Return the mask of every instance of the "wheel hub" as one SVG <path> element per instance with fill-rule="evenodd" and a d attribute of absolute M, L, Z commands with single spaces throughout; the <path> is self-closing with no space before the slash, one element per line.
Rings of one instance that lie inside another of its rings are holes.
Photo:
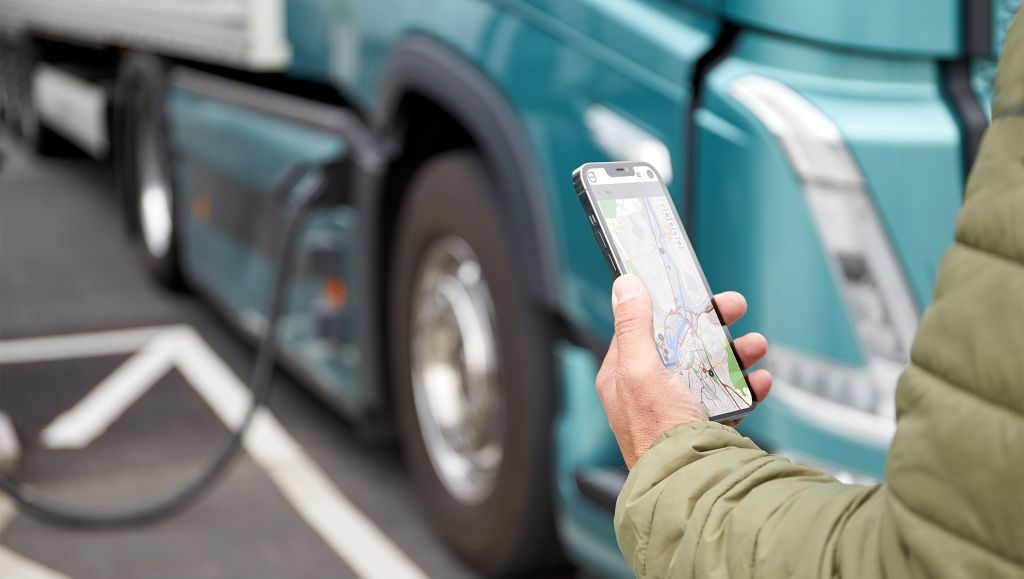
<path fill-rule="evenodd" d="M 411 357 L 413 396 L 422 437 L 432 464 L 439 478 L 453 497 L 466 504 L 475 504 L 487 497 L 493 488 L 502 457 L 503 403 L 498 382 L 498 362 L 493 303 L 476 254 L 466 241 L 456 236 L 448 236 L 433 243 L 426 252 L 413 298 L 411 333 Z"/>

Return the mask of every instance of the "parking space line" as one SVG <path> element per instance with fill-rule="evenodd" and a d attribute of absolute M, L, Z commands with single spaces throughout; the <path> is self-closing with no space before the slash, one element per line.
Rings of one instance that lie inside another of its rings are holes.
<path fill-rule="evenodd" d="M 251 391 L 193 328 L 187 325 L 167 326 L 75 335 L 0 341 L 0 364 L 38 362 L 137 352 L 74 406 L 57 417 L 42 433 L 42 443 L 50 448 L 84 448 L 99 436 L 172 368 L 176 368 L 227 427 L 234 428 L 240 424 L 250 403 Z M 267 475 L 299 515 L 358 576 L 373 579 L 423 579 L 427 575 L 338 489 L 324 472 L 268 410 L 259 409 L 243 441 L 245 450 Z M 11 552 L 0 551 L 0 576 L 37 577 L 44 579 L 65 577 Z M 6 521 L 3 508 L 6 497 L 0 496 L 0 530 Z"/>
<path fill-rule="evenodd" d="M 19 554 L 5 547 L 0 546 L 0 577 L 24 579 L 69 579 L 69 576 L 46 567 Z"/>
<path fill-rule="evenodd" d="M 159 326 L 121 330 L 85 333 L 47 337 L 0 340 L 0 364 L 24 363 L 114 355 L 134 352 L 154 336 L 172 326 Z"/>
<path fill-rule="evenodd" d="M 20 458 L 21 446 L 12 422 L 9 416 L 2 410 L 0 410 L 0 469 L 9 468 L 16 464 Z"/>
<path fill-rule="evenodd" d="M 27 558 L 0 544 L 0 577 L 24 579 L 70 579 L 67 575 L 55 571 Z M 17 512 L 12 501 L 4 495 L 0 495 L 0 537 L 8 522 L 15 517 Z"/>
<path fill-rule="evenodd" d="M 57 416 L 41 433 L 41 443 L 49 449 L 83 449 L 97 438 L 170 370 L 174 362 L 173 337 L 165 333 L 154 338 L 96 386 L 83 398 L 71 408 Z"/>
<path fill-rule="evenodd" d="M 17 511 L 13 500 L 4 494 L 0 494 L 0 535 L 9 522 L 15 518 Z"/>
<path fill-rule="evenodd" d="M 244 440 L 244 446 L 252 458 L 266 473 L 301 517 L 314 529 L 334 552 L 345 561 L 358 576 L 369 578 L 419 579 L 427 576 L 375 524 L 345 497 L 269 411 L 259 410 Z M 178 366 L 186 378 L 227 426 L 233 428 L 239 424 L 250 401 L 251 392 L 193 329 L 174 330 L 180 338 Z"/>

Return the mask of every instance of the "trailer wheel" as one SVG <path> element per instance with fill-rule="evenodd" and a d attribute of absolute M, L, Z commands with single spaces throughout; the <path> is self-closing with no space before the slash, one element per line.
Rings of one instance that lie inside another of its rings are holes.
<path fill-rule="evenodd" d="M 122 198 L 126 205 L 130 228 L 138 232 L 145 262 L 152 275 L 163 284 L 173 287 L 181 286 L 181 276 L 178 256 L 178 222 L 164 110 L 166 74 L 166 67 L 162 59 L 153 55 L 136 54 L 128 56 L 119 73 L 115 101 L 119 121 L 115 129 L 118 142 L 115 156 Z"/>
<path fill-rule="evenodd" d="M 457 553 L 484 573 L 504 575 L 534 569 L 558 560 L 552 515 L 553 491 L 551 433 L 554 399 L 551 383 L 551 343 L 539 311 L 524 296 L 512 265 L 515 245 L 505 228 L 481 160 L 475 153 L 455 151 L 428 160 L 413 176 L 401 209 L 392 256 L 389 283 L 389 329 L 393 395 L 404 457 L 428 518 Z"/>

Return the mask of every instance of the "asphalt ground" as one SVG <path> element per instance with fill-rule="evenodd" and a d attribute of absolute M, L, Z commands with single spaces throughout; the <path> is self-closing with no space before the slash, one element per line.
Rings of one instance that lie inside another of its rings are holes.
<path fill-rule="evenodd" d="M 332 504 L 298 483 L 287 496 L 288 464 L 274 478 L 268 468 L 244 453 L 214 490 L 182 515 L 151 526 L 124 530 L 73 530 L 46 525 L 17 512 L 4 524 L 10 501 L 0 493 L 0 573 L 76 578 L 355 577 L 361 565 L 386 565 L 389 551 L 366 548 L 388 542 L 413 570 L 432 577 L 457 578 L 474 576 L 437 539 L 422 516 L 394 444 L 369 446 L 356 438 L 345 421 L 292 379 L 278 372 L 268 410 L 324 479 L 333 497 L 370 521 L 362 526 L 327 520 L 328 532 L 310 523 L 311 514 Z M 9 147 L 0 170 L 0 359 L 11 340 L 180 324 L 193 328 L 235 375 L 246 380 L 254 358 L 254 348 L 230 330 L 216 312 L 191 294 L 167 290 L 148 278 L 134 242 L 124 234 L 114 197 L 111 165 L 82 158 L 40 159 Z M 138 399 L 82 448 L 48 448 L 39 441 L 55 418 L 75 407 L 138 353 L 130 351 L 63 358 L 59 352 L 42 361 L 0 362 L 0 409 L 14 424 L 22 451 L 12 473 L 43 497 L 93 509 L 124 508 L 160 495 L 198 471 L 228 430 L 181 369 L 175 366 L 154 378 Z M 103 343 L 103 336 L 84 343 Z"/>

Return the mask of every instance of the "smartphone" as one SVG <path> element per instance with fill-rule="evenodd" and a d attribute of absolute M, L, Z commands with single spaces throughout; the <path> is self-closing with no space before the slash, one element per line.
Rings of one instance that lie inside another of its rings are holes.
<path fill-rule="evenodd" d="M 757 402 L 735 350 L 730 336 L 714 303 L 712 294 L 672 201 L 656 170 L 644 162 L 585 163 L 573 172 L 573 184 L 595 235 L 614 278 L 627 272 L 636 276 L 645 284 L 651 297 L 654 313 L 653 339 L 666 367 L 682 379 L 711 421 L 736 420 L 752 411 Z"/>

